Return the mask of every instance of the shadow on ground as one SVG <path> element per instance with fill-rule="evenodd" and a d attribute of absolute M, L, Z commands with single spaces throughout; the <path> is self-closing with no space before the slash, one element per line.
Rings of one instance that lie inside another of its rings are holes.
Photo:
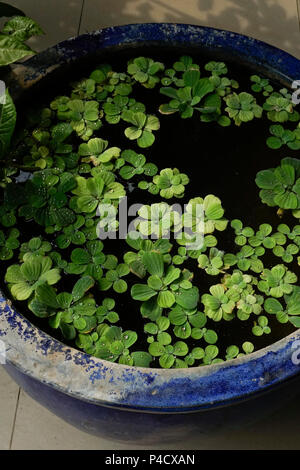
<path fill-rule="evenodd" d="M 122 0 L 112 0 L 105 2 L 98 0 L 85 0 L 85 5 L 82 24 L 81 33 L 113 25 L 143 22 L 172 22 L 198 24 L 230 30 L 254 37 L 273 44 L 295 55 L 300 57 L 300 34 L 296 3 L 284 2 L 280 5 L 278 0 L 191 0 L 184 2 L 177 0 L 170 2 L 166 0 Z"/>

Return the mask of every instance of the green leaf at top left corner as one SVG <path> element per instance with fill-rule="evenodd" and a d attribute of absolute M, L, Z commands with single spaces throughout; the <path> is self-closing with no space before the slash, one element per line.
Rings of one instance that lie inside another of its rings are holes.
<path fill-rule="evenodd" d="M 4 34 L 0 32 L 0 66 L 8 65 L 17 61 L 27 56 L 35 54 L 35 53 L 30 47 L 14 38 Z"/>
<path fill-rule="evenodd" d="M 5 155 L 9 148 L 12 136 L 13 135 L 16 123 L 16 109 L 13 101 L 10 95 L 8 89 L 5 92 L 5 99 L 3 104 L 0 104 L 0 159 L 4 158 Z"/>
<path fill-rule="evenodd" d="M 21 42 L 26 41 L 33 36 L 36 36 L 44 34 L 44 32 L 37 22 L 36 22 L 31 18 L 24 16 L 15 16 L 8 20 L 5 24 L 3 28 L 3 33 L 7 35 L 17 41 Z"/>

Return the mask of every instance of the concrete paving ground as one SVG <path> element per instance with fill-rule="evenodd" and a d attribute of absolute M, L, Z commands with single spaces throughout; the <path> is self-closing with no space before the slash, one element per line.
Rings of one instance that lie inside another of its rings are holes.
<path fill-rule="evenodd" d="M 37 50 L 41 50 L 66 38 L 111 25 L 145 22 L 174 22 L 200 24 L 239 32 L 265 41 L 281 48 L 300 58 L 300 23 L 299 14 L 300 0 L 171 0 L 105 0 L 12 0 L 8 2 L 19 8 L 40 23 L 47 34 L 37 40 L 32 39 L 32 46 Z M 120 444 L 88 435 L 65 423 L 32 400 L 12 381 L 0 365 L 0 449 L 132 449 L 138 448 L 134 443 Z M 177 449 L 300 449 L 300 413 L 299 400 L 296 396 L 288 405 L 257 424 L 237 432 L 230 432 L 225 435 L 205 437 L 189 442 L 181 442 L 167 448 Z"/>

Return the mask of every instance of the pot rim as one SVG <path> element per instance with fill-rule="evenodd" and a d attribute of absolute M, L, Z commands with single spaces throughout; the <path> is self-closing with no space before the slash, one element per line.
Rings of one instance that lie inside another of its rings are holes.
<path fill-rule="evenodd" d="M 94 404 L 152 412 L 184 412 L 213 408 L 236 402 L 267 390 L 272 386 L 279 384 L 299 373 L 297 350 L 300 346 L 300 329 L 272 345 L 245 356 L 219 364 L 183 369 L 161 369 L 133 367 L 113 363 L 90 356 L 64 344 L 34 326 L 16 310 L 0 290 L 0 339 L 5 343 L 7 364 L 15 367 L 28 376 L 71 396 Z M 63 64 L 71 63 L 100 49 L 118 46 L 143 45 L 158 42 L 167 44 L 201 46 L 212 52 L 221 48 L 239 60 L 263 69 L 271 76 L 289 86 L 293 80 L 300 79 L 300 61 L 289 54 L 261 41 L 228 31 L 186 24 L 162 23 L 144 23 L 106 28 L 67 40 L 38 54 L 20 65 L 15 66 L 9 79 L 16 94 L 25 90 Z"/>

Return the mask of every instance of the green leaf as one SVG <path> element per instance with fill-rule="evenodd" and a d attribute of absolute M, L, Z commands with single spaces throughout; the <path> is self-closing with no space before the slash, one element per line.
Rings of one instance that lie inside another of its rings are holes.
<path fill-rule="evenodd" d="M 207 343 L 211 344 L 215 344 L 217 342 L 218 338 L 217 334 L 212 330 L 207 330 L 204 334 L 204 338 Z"/>
<path fill-rule="evenodd" d="M 173 266 L 169 266 L 171 267 L 168 267 L 166 274 L 163 280 L 164 284 L 165 285 L 169 285 L 173 282 L 180 277 L 181 271 L 179 268 L 174 268 Z"/>
<path fill-rule="evenodd" d="M 177 356 L 185 356 L 188 352 L 188 347 L 186 343 L 182 341 L 179 341 L 174 344 L 174 354 Z"/>
<path fill-rule="evenodd" d="M 173 99 L 177 99 L 177 90 L 171 87 L 161 87 L 160 89 L 160 93 Z M 173 111 L 174 113 L 174 110 Z"/>
<path fill-rule="evenodd" d="M 132 286 L 131 291 L 131 295 L 133 299 L 141 301 L 146 301 L 148 300 L 155 295 L 158 293 L 146 285 L 144 284 L 136 284 Z"/>
<path fill-rule="evenodd" d="M 272 170 L 263 170 L 259 172 L 258 173 L 255 180 L 258 187 L 264 189 L 273 189 L 276 183 L 276 179 Z"/>
<path fill-rule="evenodd" d="M 199 299 L 199 292 L 197 287 L 193 287 L 190 289 L 180 289 L 178 295 L 176 292 L 176 303 L 184 308 L 189 309 L 193 309 L 197 306 Z"/>
<path fill-rule="evenodd" d="M 35 315 L 40 318 L 48 318 L 53 312 L 45 303 L 41 302 L 35 298 L 28 304 L 29 309 L 30 309 L 34 314 Z"/>
<path fill-rule="evenodd" d="M 267 145 L 272 149 L 277 149 L 281 148 L 282 144 L 282 142 L 280 138 L 274 136 L 267 138 Z"/>
<path fill-rule="evenodd" d="M 78 264 L 88 264 L 90 261 L 91 263 L 91 257 L 89 253 L 85 250 L 81 248 L 76 248 L 72 251 L 71 255 L 71 259 L 73 263 Z"/>
<path fill-rule="evenodd" d="M 142 315 L 144 318 L 148 318 L 152 321 L 153 321 L 157 320 L 160 316 L 162 312 L 162 308 L 157 304 L 157 297 L 153 297 L 148 300 L 144 302 L 141 306 L 140 310 Z"/>
<path fill-rule="evenodd" d="M 173 325 L 183 325 L 185 322 L 187 318 L 187 316 L 185 312 L 179 307 L 174 309 L 169 313 L 169 317 L 168 317 L 170 321 Z"/>
<path fill-rule="evenodd" d="M 61 322 L 60 327 L 60 328 L 65 339 L 70 340 L 71 340 L 75 339 L 77 334 L 75 329 L 73 325 L 70 325 L 66 323 Z"/>
<path fill-rule="evenodd" d="M 35 54 L 30 47 L 17 40 L 13 37 L 8 36 L 0 33 L 0 66 L 8 65 L 21 59 L 26 56 Z"/>
<path fill-rule="evenodd" d="M 183 73 L 182 77 L 184 81 L 184 85 L 186 86 L 193 87 L 197 84 L 200 78 L 200 71 L 198 70 L 188 70 Z"/>
<path fill-rule="evenodd" d="M 172 367 L 175 361 L 175 357 L 173 355 L 167 354 L 162 354 L 160 358 L 159 359 L 159 363 L 162 368 L 167 368 L 167 369 Z"/>
<path fill-rule="evenodd" d="M 164 273 L 164 261 L 163 257 L 160 253 L 152 252 L 145 252 L 142 258 L 142 261 L 146 268 L 150 275 L 156 275 L 162 277 Z"/>
<path fill-rule="evenodd" d="M 57 295 L 57 301 L 61 309 L 68 309 L 70 306 L 72 302 L 73 298 L 72 294 L 65 292 L 63 292 Z M 38 293 L 38 290 L 37 291 Z"/>
<path fill-rule="evenodd" d="M 45 284 L 42 285 L 37 287 L 36 292 L 39 301 L 43 303 L 49 307 L 55 308 L 55 309 L 59 308 L 59 304 L 57 298 L 57 294 L 53 287 L 49 285 Z"/>
<path fill-rule="evenodd" d="M 51 131 L 52 137 L 54 139 L 55 143 L 61 143 L 65 141 L 71 134 L 73 130 L 72 126 L 68 123 L 63 122 L 65 123 L 60 123 L 54 126 L 53 127 Z"/>
<path fill-rule="evenodd" d="M 16 16 L 11 19 L 7 21 L 3 28 L 2 32 L 10 36 L 9 37 L 21 42 L 26 41 L 33 36 L 41 35 L 45 33 L 43 31 L 40 27 L 33 19 L 27 17 L 21 16 Z"/>
<path fill-rule="evenodd" d="M 169 333 L 163 332 L 159 332 L 157 336 L 157 339 L 160 344 L 164 345 L 168 345 L 172 342 L 172 338 Z"/>
<path fill-rule="evenodd" d="M 214 86 L 208 78 L 201 78 L 195 86 L 193 91 L 194 95 L 199 97 L 202 98 L 207 94 L 213 91 L 214 90 Z"/>
<path fill-rule="evenodd" d="M 52 269 L 46 272 L 40 277 L 40 281 L 42 281 L 46 282 L 50 285 L 57 283 L 61 276 L 60 277 L 60 273 L 59 269 L 55 268 L 56 269 Z"/>
<path fill-rule="evenodd" d="M 218 354 L 219 351 L 217 346 L 211 345 L 210 345 L 205 348 L 205 356 L 210 360 L 214 359 Z"/>
<path fill-rule="evenodd" d="M 290 324 L 291 323 L 292 323 L 294 327 L 299 328 L 300 328 L 300 317 L 289 317 Z"/>
<path fill-rule="evenodd" d="M 281 304 L 277 299 L 273 298 L 269 298 L 265 300 L 264 307 L 267 313 L 274 314 L 276 314 L 284 310 Z"/>
<path fill-rule="evenodd" d="M 154 342 L 149 345 L 149 352 L 152 356 L 156 357 L 160 356 L 164 353 L 165 349 L 163 345 L 158 342 Z"/>
<path fill-rule="evenodd" d="M 82 298 L 87 291 L 92 287 L 93 287 L 95 282 L 93 278 L 90 276 L 84 276 L 77 281 L 72 290 L 72 292 L 73 300 L 76 301 Z"/>
<path fill-rule="evenodd" d="M 249 354 L 253 352 L 254 351 L 254 347 L 253 343 L 247 341 L 242 344 L 242 348 L 246 354 Z"/>
<path fill-rule="evenodd" d="M 162 287 L 162 282 L 158 275 L 153 275 L 149 277 L 147 282 L 149 287 L 157 291 Z"/>
<path fill-rule="evenodd" d="M 126 348 L 130 348 L 137 340 L 138 337 L 136 332 L 135 331 L 127 330 L 122 333 L 122 340 Z"/>
<path fill-rule="evenodd" d="M 170 308 L 175 302 L 175 297 L 173 293 L 169 291 L 161 291 L 160 293 L 159 291 L 157 302 L 160 307 L 165 308 Z"/>
<path fill-rule="evenodd" d="M 137 138 L 138 147 L 145 148 L 149 147 L 154 144 L 155 138 L 154 134 L 150 131 L 146 130 L 144 130 L 141 135 Z"/>
<path fill-rule="evenodd" d="M 5 96 L 6 97 L 5 104 L 0 105 L 0 158 L 4 157 L 9 148 L 12 136 L 14 132 L 16 121 L 16 109 L 13 101 L 7 89 Z"/>
<path fill-rule="evenodd" d="M 141 367 L 149 367 L 151 362 L 152 362 L 152 357 L 149 353 L 142 351 L 136 351 L 132 353 L 131 356 L 132 357 L 134 362 L 134 366 Z"/>
<path fill-rule="evenodd" d="M 128 287 L 126 281 L 119 279 L 114 282 L 113 287 L 116 293 L 122 293 L 126 292 Z"/>

